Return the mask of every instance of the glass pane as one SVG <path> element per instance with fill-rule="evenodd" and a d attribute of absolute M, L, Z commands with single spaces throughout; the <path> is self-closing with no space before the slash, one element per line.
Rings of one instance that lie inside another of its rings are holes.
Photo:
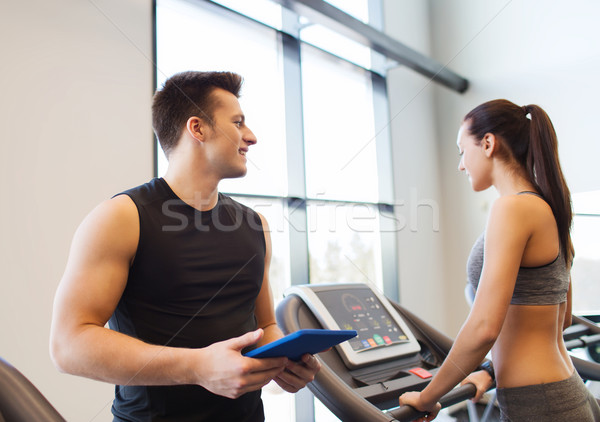
<path fill-rule="evenodd" d="M 361 20 L 364 24 L 369 22 L 369 0 L 324 0 L 332 5 L 357 19 Z"/>
<path fill-rule="evenodd" d="M 302 51 L 303 103 L 305 142 L 307 195 L 311 198 L 335 199 L 353 201 L 378 202 L 378 193 L 375 132 L 374 124 L 372 84 L 369 72 L 351 65 L 309 46 L 303 45 Z"/>
<path fill-rule="evenodd" d="M 337 422 L 341 420 L 334 415 L 322 402 L 315 397 L 314 399 L 315 421 L 322 422 Z"/>
<path fill-rule="evenodd" d="M 255 211 L 263 215 L 267 221 L 269 226 L 272 245 L 272 256 L 269 277 L 270 275 L 270 284 L 274 299 L 276 305 L 283 299 L 283 292 L 291 285 L 290 268 L 289 234 L 286 216 L 287 211 L 283 201 L 278 199 L 232 196 L 233 199 L 251 208 Z"/>
<path fill-rule="evenodd" d="M 371 69 L 371 52 L 369 48 L 341 35 L 334 31 L 326 27 L 319 24 L 313 24 L 306 17 L 301 17 L 301 24 L 300 39 L 305 42 L 310 44 L 367 69 Z M 327 0 L 328 3 L 350 15 L 366 24 L 369 22 L 369 13 L 368 0 Z"/>
<path fill-rule="evenodd" d="M 379 290 L 383 291 L 379 227 L 379 219 L 377 208 L 371 205 L 361 204 L 335 204 L 310 202 L 307 207 L 308 219 L 308 237 L 310 268 L 310 283 L 367 283 L 375 285 Z"/>
<path fill-rule="evenodd" d="M 241 74 L 245 80 L 240 102 L 249 126 L 258 138 L 258 143 L 250 148 L 248 155 L 248 174 L 240 180 L 226 180 L 221 183 L 220 190 L 229 192 L 283 196 L 287 193 L 285 135 L 285 120 L 282 63 L 277 32 L 233 13 L 180 0 L 158 0 L 157 5 L 157 78 L 159 88 L 168 76 L 181 71 L 191 70 L 232 71 Z M 159 175 L 165 174 L 164 160 L 159 160 Z"/>
<path fill-rule="evenodd" d="M 251 208 L 265 217 L 269 225 L 272 245 L 272 256 L 269 277 L 275 307 L 283 298 L 283 292 L 291 285 L 290 269 L 289 234 L 285 216 L 287 212 L 281 200 L 249 197 L 231 196 L 237 201 Z M 277 422 L 283 420 L 294 420 L 295 409 L 294 402 L 294 395 L 286 392 L 279 387 L 274 381 L 263 388 L 262 396 L 265 412 L 266 422 Z"/>
<path fill-rule="evenodd" d="M 301 29 L 300 34 L 300 38 L 302 41 L 317 47 L 360 66 L 367 69 L 371 69 L 371 50 L 367 47 L 343 36 L 336 32 L 318 24 L 309 24 Z"/>
<path fill-rule="evenodd" d="M 600 311 L 600 285 L 598 275 L 600 272 L 600 215 L 592 216 L 575 215 L 573 227 L 571 234 L 575 250 L 575 256 L 572 271 L 571 271 L 573 287 L 573 312 L 576 314 L 598 314 Z"/>
<path fill-rule="evenodd" d="M 263 401 L 265 416 L 265 422 L 295 421 L 295 397 L 294 395 L 284 391 L 276 382 L 272 381 L 263 388 L 261 397 Z"/>
<path fill-rule="evenodd" d="M 269 0 L 254 0 L 250 2 L 247 0 L 212 0 L 213 2 L 218 3 L 253 19 L 270 26 L 281 31 L 282 25 L 282 17 L 281 6 Z"/>
<path fill-rule="evenodd" d="M 595 191 L 581 192 L 572 194 L 572 201 L 574 213 L 579 214 L 591 214 L 600 215 L 600 190 Z"/>

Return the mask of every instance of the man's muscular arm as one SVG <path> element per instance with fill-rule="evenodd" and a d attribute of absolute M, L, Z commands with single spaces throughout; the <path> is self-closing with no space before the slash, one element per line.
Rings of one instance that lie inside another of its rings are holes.
<path fill-rule="evenodd" d="M 175 348 L 149 344 L 104 327 L 113 313 L 126 286 L 130 266 L 136 253 L 139 236 L 139 221 L 136 206 L 129 197 L 122 195 L 102 203 L 86 217 L 75 234 L 66 269 L 55 297 L 51 331 L 50 350 L 52 359 L 60 371 L 121 385 L 160 385 L 193 384 L 201 385 L 214 393 L 233 398 L 250 391 L 259 389 L 282 371 L 286 362 L 286 358 L 257 360 L 243 357 L 240 352 L 243 348 L 259 341 L 262 336 L 262 329 L 257 331 L 200 349 Z"/>

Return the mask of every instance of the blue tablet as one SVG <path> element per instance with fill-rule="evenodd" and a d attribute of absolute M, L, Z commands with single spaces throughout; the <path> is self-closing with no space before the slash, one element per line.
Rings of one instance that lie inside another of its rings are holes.
<path fill-rule="evenodd" d="M 245 354 L 246 357 L 258 358 L 277 357 L 287 357 L 294 361 L 299 361 L 304 353 L 315 354 L 323 351 L 342 342 L 357 336 L 356 330 L 337 330 L 315 329 L 304 329 L 295 332 L 273 342 L 253 350 Z"/>

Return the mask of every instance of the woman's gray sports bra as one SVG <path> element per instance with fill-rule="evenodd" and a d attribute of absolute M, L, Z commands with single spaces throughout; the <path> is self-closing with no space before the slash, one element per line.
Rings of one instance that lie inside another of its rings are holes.
<path fill-rule="evenodd" d="M 562 247 L 558 255 L 551 263 L 537 267 L 520 267 L 517 277 L 511 301 L 512 305 L 545 305 L 558 304 L 566 301 L 570 278 L 570 272 L 565 262 Z M 467 274 L 470 285 L 477 291 L 484 261 L 484 233 L 482 233 L 473 246 L 467 264 Z"/>

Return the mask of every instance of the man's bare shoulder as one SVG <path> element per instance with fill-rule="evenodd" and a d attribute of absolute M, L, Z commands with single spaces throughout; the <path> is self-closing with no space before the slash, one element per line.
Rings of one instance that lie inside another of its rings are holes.
<path fill-rule="evenodd" d="M 117 253 L 133 256 L 137 248 L 139 237 L 139 218 L 137 208 L 132 199 L 126 195 L 119 195 L 102 202 L 93 209 L 85 218 L 77 230 L 73 241 L 82 246 L 92 247 L 98 251 L 110 249 Z"/>
<path fill-rule="evenodd" d="M 97 205 L 88 215 L 85 220 L 90 220 L 97 223 L 110 224 L 122 224 L 131 223 L 138 220 L 138 213 L 136 205 L 128 195 L 122 194 L 106 200 Z"/>

